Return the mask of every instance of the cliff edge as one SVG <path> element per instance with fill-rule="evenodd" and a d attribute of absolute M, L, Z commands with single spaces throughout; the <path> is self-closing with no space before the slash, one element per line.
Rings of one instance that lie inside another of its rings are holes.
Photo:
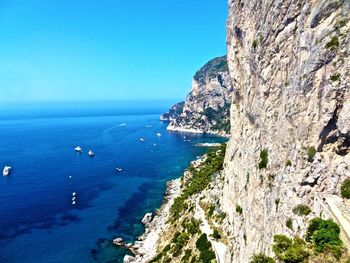
<path fill-rule="evenodd" d="M 221 83 L 219 76 L 213 77 L 205 67 L 196 74 L 192 91 L 187 98 L 181 114 L 169 126 L 172 130 L 212 131 L 213 127 L 204 113 L 206 108 L 224 107 L 226 99 L 232 98 L 230 120 L 231 126 L 229 143 L 212 149 L 200 160 L 193 163 L 180 180 L 180 193 L 173 201 L 157 242 L 156 254 L 150 262 L 233 262 L 237 263 L 280 262 L 334 262 L 348 263 L 350 244 L 350 54 L 350 0 L 296 0 L 276 1 L 254 0 L 249 1 L 229 0 L 229 14 L 227 25 L 228 73 L 223 73 L 226 80 Z M 224 91 L 224 98 L 215 96 L 215 91 L 199 88 L 208 85 Z M 222 84 L 232 82 L 234 89 Z"/>
<path fill-rule="evenodd" d="M 192 82 L 192 89 L 186 98 L 184 104 L 175 104 L 168 113 L 162 115 L 160 120 L 166 120 L 170 121 L 168 128 L 168 130 L 175 131 L 180 131 L 198 133 L 214 133 L 224 135 L 229 134 L 230 128 L 230 110 L 232 87 L 227 65 L 227 60 L 225 55 L 214 59 L 210 61 L 199 70 L 194 76 Z"/>
<path fill-rule="evenodd" d="M 339 196 L 341 182 L 350 177 L 350 93 L 350 60 L 350 26 L 349 22 L 350 4 L 349 0 L 333 0 L 305 1 L 297 0 L 275 1 L 254 0 L 250 1 L 230 1 L 227 28 L 228 62 L 230 75 L 235 89 L 231 111 L 231 137 L 225 157 L 225 182 L 221 199 L 222 210 L 228 215 L 223 226 L 229 237 L 230 252 L 227 256 L 227 262 L 248 262 L 253 254 L 261 252 L 273 256 L 271 246 L 274 234 L 284 234 L 290 236 L 304 236 L 309 218 L 317 216 L 331 218 L 340 223 L 330 204 L 333 197 Z M 312 212 L 306 216 L 295 214 L 292 210 L 299 204 L 310 207 Z M 343 226 L 343 239 L 346 244 L 348 237 Z M 235 207 L 242 208 L 237 211 Z"/>

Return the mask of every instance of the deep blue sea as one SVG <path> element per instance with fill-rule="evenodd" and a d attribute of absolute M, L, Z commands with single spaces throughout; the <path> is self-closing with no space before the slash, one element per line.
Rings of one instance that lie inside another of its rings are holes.
<path fill-rule="evenodd" d="M 191 161 L 204 153 L 206 149 L 194 145 L 199 142 L 216 142 L 224 139 L 207 136 L 166 132 L 167 124 L 159 121 L 159 115 L 170 106 L 170 102 L 152 101 L 148 102 L 113 102 L 10 104 L 0 105 L 0 160 L 1 170 L 6 163 L 14 168 L 10 176 L 0 178 L 0 262 L 9 263 L 17 262 L 36 263 L 121 262 L 126 251 L 115 247 L 111 242 L 116 236 L 121 236 L 128 241 L 132 241 L 143 232 L 143 226 L 139 223 L 146 212 L 153 211 L 161 205 L 166 181 L 181 176 Z M 73 148 L 80 145 L 84 153 L 76 153 Z M 76 205 L 72 204 L 72 192 L 76 192 Z M 91 148 L 96 154 L 92 159 L 87 153 Z M 117 172 L 116 167 L 122 168 L 123 172 Z M 139 140 L 144 137 L 144 142 Z"/>

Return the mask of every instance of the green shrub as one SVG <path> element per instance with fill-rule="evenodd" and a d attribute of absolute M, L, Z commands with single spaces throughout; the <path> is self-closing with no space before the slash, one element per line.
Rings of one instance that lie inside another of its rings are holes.
<path fill-rule="evenodd" d="M 171 243 L 176 243 L 177 242 L 177 238 L 179 237 L 181 233 L 177 231 L 174 235 L 172 239 L 171 238 Z"/>
<path fill-rule="evenodd" d="M 260 153 L 260 161 L 258 165 L 258 168 L 261 169 L 265 169 L 267 167 L 268 161 L 268 151 L 267 149 L 263 149 Z"/>
<path fill-rule="evenodd" d="M 221 220 L 224 220 L 226 218 L 227 214 L 223 212 L 221 212 L 218 214 L 218 218 Z"/>
<path fill-rule="evenodd" d="M 291 160 L 287 160 L 286 163 L 286 165 L 287 167 L 292 165 Z"/>
<path fill-rule="evenodd" d="M 311 146 L 312 147 L 309 147 L 307 151 L 308 159 L 309 162 L 313 162 L 314 158 L 316 154 L 316 150 L 315 147 Z"/>
<path fill-rule="evenodd" d="M 333 81 L 339 81 L 341 76 L 340 73 L 336 73 L 336 74 L 330 76 L 330 80 Z"/>
<path fill-rule="evenodd" d="M 190 263 L 199 263 L 198 257 L 195 255 L 191 258 Z"/>
<path fill-rule="evenodd" d="M 255 254 L 250 261 L 250 263 L 275 263 L 275 260 L 270 257 L 269 257 L 264 254 Z"/>
<path fill-rule="evenodd" d="M 258 44 L 257 40 L 253 40 L 252 45 L 253 48 L 256 49 Z"/>
<path fill-rule="evenodd" d="M 326 43 L 325 47 L 328 48 L 332 49 L 330 50 L 335 50 L 339 45 L 339 40 L 337 36 L 333 36 L 331 40 L 327 43 Z"/>
<path fill-rule="evenodd" d="M 280 203 L 280 199 L 278 197 L 276 200 L 275 198 L 276 211 L 278 211 L 278 208 Z"/>
<path fill-rule="evenodd" d="M 191 255 L 192 255 L 192 251 L 190 249 L 186 249 L 184 255 L 181 259 L 181 263 L 185 263 L 189 262 Z"/>
<path fill-rule="evenodd" d="M 169 251 L 171 247 L 170 244 L 168 244 L 163 248 L 163 252 L 165 252 Z"/>
<path fill-rule="evenodd" d="M 196 246 L 197 248 L 200 252 L 199 258 L 200 262 L 207 263 L 211 263 L 212 260 L 216 258 L 215 254 L 210 243 L 207 238 L 207 235 L 203 233 L 196 242 Z"/>
<path fill-rule="evenodd" d="M 189 241 L 189 235 L 185 232 L 183 232 L 177 237 L 176 242 L 176 243 L 183 244 L 187 243 L 188 239 Z"/>
<path fill-rule="evenodd" d="M 197 233 L 199 233 L 200 229 L 199 224 L 200 226 L 200 220 L 197 220 L 193 218 L 192 217 L 190 221 L 185 221 L 182 226 L 183 226 L 186 231 L 191 235 L 193 235 Z"/>
<path fill-rule="evenodd" d="M 212 203 L 209 207 L 208 211 L 208 215 L 207 213 L 208 217 L 211 217 L 213 214 L 215 207 L 214 203 L 213 205 Z"/>
<path fill-rule="evenodd" d="M 172 256 L 175 257 L 179 256 L 181 254 L 182 250 L 182 249 L 187 243 L 189 239 L 189 235 L 185 232 L 179 233 L 180 232 L 176 232 L 171 242 L 173 243 L 172 250 Z"/>
<path fill-rule="evenodd" d="M 236 212 L 241 215 L 243 212 L 243 208 L 241 206 L 237 205 L 236 208 Z"/>
<path fill-rule="evenodd" d="M 307 205 L 300 204 L 298 205 L 297 206 L 293 208 L 292 212 L 297 215 L 301 216 L 305 216 L 309 215 L 312 211 L 311 210 Z"/>
<path fill-rule="evenodd" d="M 334 222 L 331 220 L 325 220 L 320 223 L 319 228 L 314 232 L 312 240 L 315 245 L 315 247 L 316 251 L 321 252 L 327 247 L 330 246 L 339 246 L 343 243 L 342 242 L 340 238 L 340 229 L 338 225 Z"/>
<path fill-rule="evenodd" d="M 350 179 L 345 179 L 347 180 L 344 180 L 341 186 L 341 195 L 343 198 L 350 199 Z"/>
<path fill-rule="evenodd" d="M 167 257 L 161 262 L 166 263 L 170 263 L 172 260 L 172 258 L 168 257 Z"/>
<path fill-rule="evenodd" d="M 290 218 L 286 220 L 286 225 L 289 229 L 293 230 L 293 222 L 291 218 Z"/>
<path fill-rule="evenodd" d="M 213 232 L 212 237 L 215 239 L 221 239 L 221 236 L 217 229 L 214 229 Z"/>
<path fill-rule="evenodd" d="M 289 263 L 298 263 L 305 262 L 308 257 L 309 257 L 309 253 L 307 249 L 305 241 L 295 236 L 293 240 L 283 235 L 275 235 L 274 238 L 274 242 L 272 246 L 272 250 L 276 255 L 278 259 L 284 262 Z"/>
<path fill-rule="evenodd" d="M 177 256 L 181 255 L 182 251 L 182 246 L 179 244 L 177 244 L 173 246 L 172 249 L 172 257 L 179 257 Z"/>
<path fill-rule="evenodd" d="M 337 223 L 331 220 L 324 220 L 320 218 L 313 218 L 310 222 L 307 230 L 306 239 L 312 242 L 314 246 L 315 252 L 322 252 L 329 251 L 338 259 L 340 258 L 342 251 L 342 241 L 340 238 L 340 228 Z"/>
<path fill-rule="evenodd" d="M 292 240 L 286 236 L 284 235 L 275 235 L 273 239 L 274 241 L 273 247 L 272 248 L 274 253 L 277 255 L 284 253 L 292 244 Z"/>
<path fill-rule="evenodd" d="M 316 230 L 317 231 L 320 227 L 320 225 L 324 220 L 318 217 L 317 217 L 310 220 L 309 225 L 307 229 L 306 236 L 306 240 L 309 242 L 313 241 L 312 240 L 312 238 Z"/>

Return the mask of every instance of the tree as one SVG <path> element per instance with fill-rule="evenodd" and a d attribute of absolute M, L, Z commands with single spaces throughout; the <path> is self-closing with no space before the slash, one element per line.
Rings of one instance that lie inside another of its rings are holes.
<path fill-rule="evenodd" d="M 328 251 L 332 253 L 335 257 L 339 259 L 341 255 L 342 251 L 342 241 L 340 238 L 340 228 L 337 223 L 331 220 L 324 220 L 320 218 L 315 218 L 310 221 L 307 231 L 306 239 L 312 242 L 314 246 L 315 252 L 324 252 Z"/>
<path fill-rule="evenodd" d="M 345 179 L 341 186 L 341 195 L 343 198 L 350 199 L 350 179 L 346 179 L 346 181 Z"/>

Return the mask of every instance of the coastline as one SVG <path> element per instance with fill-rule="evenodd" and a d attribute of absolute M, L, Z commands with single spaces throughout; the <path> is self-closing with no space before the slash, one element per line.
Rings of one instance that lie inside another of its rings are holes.
<path fill-rule="evenodd" d="M 172 126 L 169 124 L 167 128 L 168 131 L 186 133 L 203 134 L 209 134 L 221 137 L 229 138 L 230 136 L 230 134 L 228 134 L 222 131 L 214 131 L 208 130 L 210 131 L 205 131 L 193 128 L 176 127 Z"/>
<path fill-rule="evenodd" d="M 167 222 L 169 215 L 169 211 L 173 203 L 175 198 L 181 194 L 181 177 L 176 179 L 168 181 L 167 184 L 166 190 L 164 194 L 164 199 L 163 203 L 159 209 L 154 213 L 146 213 L 141 222 L 145 225 L 145 232 L 132 244 L 125 244 L 121 238 L 117 238 L 113 241 L 115 245 L 124 247 L 130 250 L 135 256 L 126 255 L 124 258 L 124 263 L 143 263 L 148 261 L 155 257 L 157 253 L 158 241 L 161 233 L 165 230 L 167 226 Z"/>
<path fill-rule="evenodd" d="M 159 210 L 155 213 L 146 213 L 141 221 L 145 226 L 145 232 L 132 244 L 126 244 L 120 239 L 115 239 L 114 243 L 127 249 L 132 252 L 133 256 L 127 255 L 124 256 L 123 263 L 145 263 L 153 260 L 159 261 L 159 258 L 163 258 L 165 244 L 169 246 L 168 242 L 174 238 L 174 233 L 184 230 L 180 227 L 179 229 L 176 225 L 169 223 L 170 215 L 170 210 L 174 203 L 175 199 L 181 195 L 186 191 L 188 183 L 194 175 L 193 171 L 190 169 L 184 171 L 183 176 L 167 182 L 167 189 L 164 195 L 164 200 Z M 210 236 L 214 231 L 212 227 L 205 218 L 205 213 L 199 203 L 199 199 L 201 195 L 197 193 L 187 199 L 193 206 L 195 212 L 191 217 L 201 221 L 203 223 L 199 226 L 200 230 L 208 236 L 208 240 L 211 244 L 218 262 L 224 262 L 227 248 L 225 244 L 214 239 Z M 192 169 L 200 169 L 200 166 L 209 158 L 207 152 L 202 157 L 191 162 Z M 181 220 L 179 220 L 181 225 L 185 222 Z M 219 155 L 217 151 L 215 156 Z M 221 185 L 218 182 L 216 186 Z M 210 199 L 210 194 L 207 195 Z M 213 191 L 211 189 L 207 191 Z"/>
<path fill-rule="evenodd" d="M 113 243 L 118 246 L 124 247 L 134 254 L 135 256 L 125 255 L 124 259 L 124 263 L 144 263 L 149 261 L 156 257 L 161 235 L 169 227 L 168 220 L 170 214 L 170 210 L 176 198 L 181 195 L 183 188 L 182 189 L 183 184 L 182 177 L 185 182 L 191 174 L 188 170 L 185 170 L 182 176 L 176 179 L 171 180 L 166 183 L 166 189 L 161 207 L 154 213 L 146 213 L 141 221 L 145 226 L 145 232 L 140 236 L 137 239 L 134 243 L 125 244 L 121 238 L 117 238 L 113 240 Z M 192 167 L 197 167 L 206 160 L 206 153 L 201 158 L 191 161 Z"/>
<path fill-rule="evenodd" d="M 155 258 L 158 254 L 158 247 L 161 245 L 163 236 L 169 229 L 168 221 L 170 214 L 170 210 L 176 198 L 182 194 L 183 190 L 183 182 L 186 182 L 192 176 L 191 171 L 185 170 L 179 178 L 171 180 L 166 183 L 166 190 L 164 194 L 163 203 L 157 211 L 153 213 L 148 212 L 143 216 L 142 222 L 145 226 L 145 232 L 140 236 L 137 239 L 134 243 L 125 243 L 120 237 L 113 240 L 114 244 L 128 249 L 133 255 L 125 255 L 123 261 L 125 263 L 143 263 L 148 262 Z M 195 168 L 199 167 L 207 158 L 207 152 L 201 158 L 191 161 L 191 166 Z"/>

